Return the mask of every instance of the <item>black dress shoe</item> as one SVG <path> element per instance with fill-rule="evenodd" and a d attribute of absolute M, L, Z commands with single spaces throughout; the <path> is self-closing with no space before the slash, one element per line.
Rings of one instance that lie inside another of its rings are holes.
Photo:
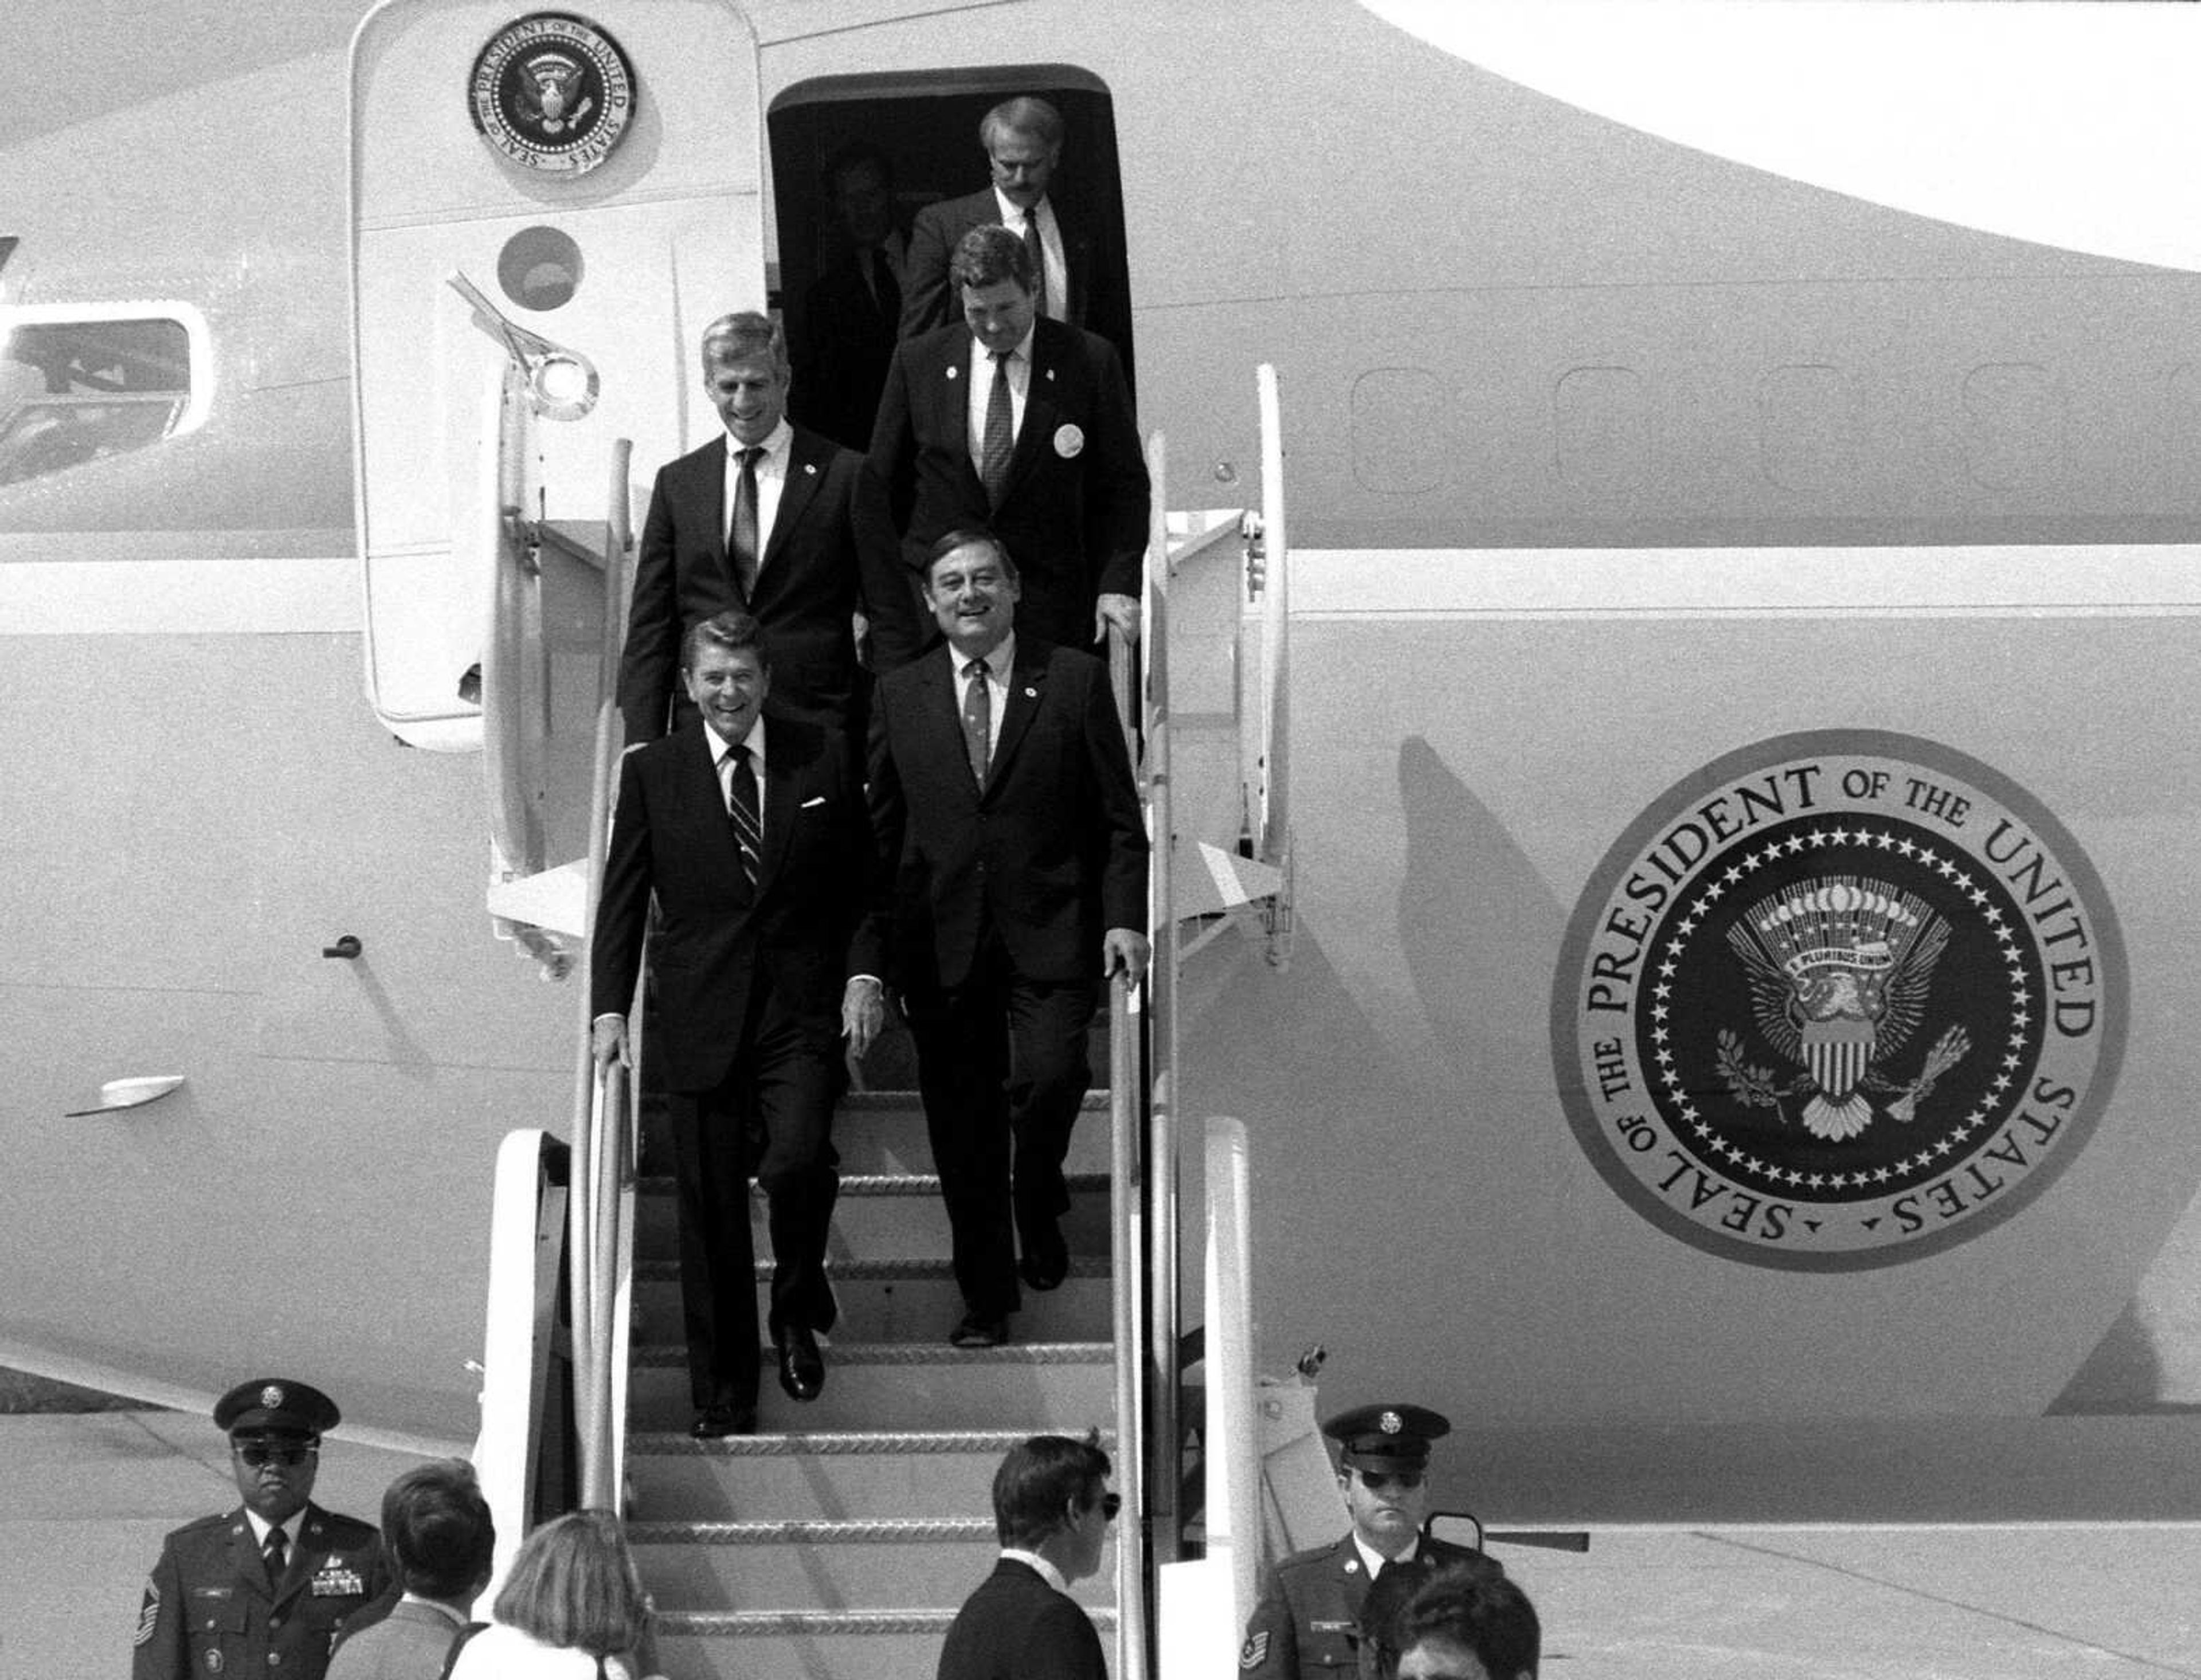
<path fill-rule="evenodd" d="M 1019 1273 L 1024 1283 L 1036 1291 L 1046 1292 L 1058 1289 L 1066 1278 L 1069 1264 L 1066 1245 L 1057 1223 L 1052 1220 L 1025 1245 L 1025 1253 L 1019 1265 Z"/>
<path fill-rule="evenodd" d="M 692 1437 L 701 1440 L 751 1435 L 756 1431 L 757 1418 L 755 1408 L 722 1405 L 703 1407 L 689 1430 Z"/>
<path fill-rule="evenodd" d="M 784 1327 L 775 1335 L 779 1383 L 785 1394 L 800 1402 L 814 1400 L 821 1391 L 825 1377 L 825 1366 L 816 1337 L 811 1330 L 803 1326 Z"/>
<path fill-rule="evenodd" d="M 972 1311 L 966 1313 L 951 1334 L 950 1343 L 957 1348 L 972 1349 L 998 1347 L 1005 1344 L 1009 1338 L 1006 1317 L 991 1317 Z"/>

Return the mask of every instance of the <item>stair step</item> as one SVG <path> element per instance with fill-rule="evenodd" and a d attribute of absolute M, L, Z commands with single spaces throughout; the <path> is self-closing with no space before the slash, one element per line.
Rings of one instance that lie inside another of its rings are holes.
<path fill-rule="evenodd" d="M 630 1517 L 646 1521 L 733 1520 L 766 1513 L 789 1519 L 844 1519 L 927 1511 L 974 1513 L 989 1509 L 992 1477 L 1007 1451 L 1044 1426 L 967 1430 L 763 1435 L 703 1442 L 672 1431 L 629 1436 Z M 1103 1431 L 1103 1449 L 1114 1452 L 1113 1431 Z"/>
<path fill-rule="evenodd" d="M 941 1645 L 956 1612 L 951 1607 L 888 1612 L 666 1612 L 657 1618 L 659 1670 L 687 1680 L 752 1680 L 762 1675 L 778 1680 L 920 1680 L 936 1672 Z M 1112 1672 L 1116 1612 L 1112 1608 L 1089 1609 Z"/>
<path fill-rule="evenodd" d="M 913 1429 L 984 1429 L 1006 1418 L 1043 1419 L 1047 1427 L 1071 1434 L 1113 1420 L 1114 1372 L 1112 1344 L 1105 1342 L 1016 1342 L 999 1348 L 964 1350 L 947 1346 L 944 1325 L 937 1344 L 836 1342 L 826 1356 L 827 1381 L 819 1399 L 805 1403 L 787 1400 L 772 1379 L 768 1349 L 760 1400 L 760 1421 L 769 1429 L 840 1430 L 876 1428 L 883 1419 Z M 684 1429 L 692 1419 L 685 1351 L 680 1345 L 637 1346 L 631 1358 L 629 1385 L 631 1427 L 640 1431 Z"/>
<path fill-rule="evenodd" d="M 835 1209 L 827 1251 L 836 1260 L 853 1254 L 869 1257 L 937 1252 L 948 1244 L 948 1224 L 935 1176 L 916 1175 L 866 1175 L 845 1184 Z M 637 1261 L 675 1259 L 678 1248 L 673 1178 L 652 1176 L 637 1180 L 635 1255 Z M 1073 1203 L 1061 1225 L 1072 1253 L 1095 1254 L 1106 1252 L 1109 1212 L 1108 1180 L 1102 1175 L 1080 1173 L 1068 1178 Z M 748 1210 L 756 1254 L 770 1253 L 767 1199 L 753 1186 Z"/>
<path fill-rule="evenodd" d="M 844 1171 L 852 1173 L 929 1172 L 933 1166 L 920 1097 L 914 1090 L 850 1092 L 836 1107 L 831 1135 Z M 1065 1167 L 1072 1172 L 1106 1172 L 1111 1160 L 1107 1091 L 1089 1090 L 1081 1102 L 1081 1120 L 1073 1129 Z M 1095 1061 L 1095 1068 L 1105 1068 L 1106 1061 Z"/>
<path fill-rule="evenodd" d="M 1000 1548 L 990 1517 L 949 1516 L 852 1519 L 778 1519 L 738 1522 L 635 1522 L 626 1534 L 653 1601 L 664 1611 L 769 1609 L 793 1606 L 826 1610 L 917 1607 L 960 1601 L 991 1571 Z M 1112 1601 L 1112 1571 L 1105 1571 L 1072 1587 L 1080 1601 L 1102 1604 Z"/>
<path fill-rule="evenodd" d="M 836 1261 L 829 1266 L 842 1310 L 833 1336 L 854 1342 L 934 1342 L 962 1315 L 962 1299 L 945 1256 Z M 1045 1295 L 1028 1291 L 1021 1327 L 1036 1341 L 1103 1340 L 1112 1334 L 1109 1262 L 1103 1255 L 1073 1255 L 1070 1277 L 1061 1289 Z M 662 1260 L 640 1261 L 636 1265 L 633 1305 L 637 1336 L 659 1342 L 681 1334 L 682 1315 L 678 1264 Z M 757 1262 L 760 1295 L 772 1271 L 770 1260 Z"/>

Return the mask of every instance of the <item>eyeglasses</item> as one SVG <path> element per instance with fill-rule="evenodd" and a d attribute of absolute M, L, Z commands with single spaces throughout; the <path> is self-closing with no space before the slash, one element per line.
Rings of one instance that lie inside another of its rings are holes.
<path fill-rule="evenodd" d="M 1402 1471 L 1392 1473 L 1373 1472 L 1362 1469 L 1358 1473 L 1364 1485 L 1376 1489 L 1394 1486 L 1406 1492 L 1419 1489 L 1425 1480 L 1425 1472 L 1418 1471 Z"/>
<path fill-rule="evenodd" d="M 286 1466 L 298 1466 L 318 1452 L 317 1445 L 304 1442 L 279 1443 L 256 1442 L 235 1443 L 234 1449 L 237 1455 L 246 1466 L 257 1468 L 272 1463 Z"/>

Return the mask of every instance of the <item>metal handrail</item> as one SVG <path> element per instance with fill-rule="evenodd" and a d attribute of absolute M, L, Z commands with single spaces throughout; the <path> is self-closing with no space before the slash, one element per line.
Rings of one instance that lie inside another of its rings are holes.
<path fill-rule="evenodd" d="M 1263 791 L 1260 857 L 1273 863 L 1282 856 L 1288 831 L 1287 743 L 1286 626 L 1288 606 L 1289 554 L 1284 490 L 1284 458 L 1279 379 L 1275 366 L 1263 363 L 1257 371 L 1262 460 L 1262 513 L 1265 565 L 1261 628 L 1262 703 L 1259 720 Z"/>
<path fill-rule="evenodd" d="M 599 1069 L 593 1056 L 591 990 L 585 971 L 578 997 L 578 1057 L 572 1119 L 572 1194 L 569 1201 L 572 1309 L 583 1505 L 616 1510 L 618 1444 L 622 1420 L 615 1415 L 616 1294 L 622 1266 L 622 1195 L 632 1176 L 631 1071 L 614 1063 Z M 604 571 L 604 635 L 600 654 L 589 826 L 589 866 L 584 928 L 593 930 L 608 842 L 613 780 L 619 757 L 618 672 L 626 593 L 626 559 L 632 543 L 628 490 L 631 443 L 623 438 L 614 442 Z M 639 1043 L 639 1013 L 629 1008 L 631 1047 Z"/>
<path fill-rule="evenodd" d="M 1166 499 L 1166 443 L 1158 431 L 1148 438 L 1147 458 L 1152 487 L 1144 637 L 1146 663 L 1144 782 L 1157 864 L 1151 872 L 1150 918 L 1156 944 L 1146 987 L 1149 1107 L 1147 1119 L 1146 1178 L 1147 1327 L 1144 1361 L 1147 1548 L 1153 1564 L 1174 1563 L 1181 1556 L 1179 1377 L 1177 1353 L 1181 1333 L 1178 1143 L 1175 1114 L 1176 984 L 1179 953 L 1174 888 L 1175 837 L 1170 767 L 1167 601 L 1170 568 Z"/>

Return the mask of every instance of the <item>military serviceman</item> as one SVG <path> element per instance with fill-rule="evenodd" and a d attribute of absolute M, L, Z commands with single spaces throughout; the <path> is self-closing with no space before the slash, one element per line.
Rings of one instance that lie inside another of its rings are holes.
<path fill-rule="evenodd" d="M 232 1470 L 244 1504 L 227 1515 L 206 1518 L 169 1533 L 147 1586 L 136 1630 L 133 1680 L 321 1680 L 337 1632 L 390 1593 L 393 1583 L 374 1527 L 310 1504 L 321 1435 L 340 1419 L 337 1405 L 315 1389 L 288 1379 L 261 1378 L 240 1384 L 220 1399 L 213 1420 L 230 1436 Z"/>
<path fill-rule="evenodd" d="M 1502 1573 L 1482 1553 L 1423 1535 L 1429 1504 L 1426 1468 L 1432 1442 L 1449 1431 L 1448 1419 L 1426 1408 L 1403 1404 L 1362 1407 L 1332 1417 L 1322 1427 L 1341 1446 L 1338 1483 L 1351 1520 L 1351 1531 L 1336 1542 L 1294 1554 L 1265 1573 L 1239 1661 L 1241 1672 L 1286 1680 L 1355 1673 L 1358 1623 L 1371 1582 L 1379 1573 L 1402 1567 L 1421 1571 L 1456 1560 Z"/>

